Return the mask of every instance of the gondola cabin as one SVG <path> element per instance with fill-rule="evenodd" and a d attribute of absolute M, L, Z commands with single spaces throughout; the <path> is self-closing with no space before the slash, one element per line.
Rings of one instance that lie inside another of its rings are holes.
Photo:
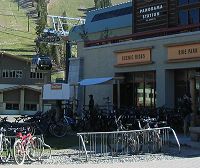
<path fill-rule="evenodd" d="M 40 70 L 51 70 L 52 68 L 52 63 L 51 59 L 47 56 L 45 56 L 39 55 L 41 56 L 36 56 L 32 58 L 31 65 L 31 71 L 34 72 Z"/>

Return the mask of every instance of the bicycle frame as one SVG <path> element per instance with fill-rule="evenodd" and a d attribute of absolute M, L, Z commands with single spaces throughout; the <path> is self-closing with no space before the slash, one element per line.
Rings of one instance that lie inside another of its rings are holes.
<path fill-rule="evenodd" d="M 31 133 L 25 134 L 27 135 L 22 135 L 22 132 L 18 132 L 16 135 L 17 139 L 14 144 L 14 156 L 15 162 L 19 165 L 23 164 L 25 160 L 25 156 L 29 156 L 28 157 L 31 161 L 35 161 L 37 159 L 42 155 L 42 151 L 43 149 L 41 148 L 42 142 L 38 141 L 39 142 L 40 142 L 39 146 L 38 146 L 34 144 L 35 140 L 32 135 Z M 39 156 L 37 155 L 35 155 L 35 150 L 36 150 L 39 149 Z"/>

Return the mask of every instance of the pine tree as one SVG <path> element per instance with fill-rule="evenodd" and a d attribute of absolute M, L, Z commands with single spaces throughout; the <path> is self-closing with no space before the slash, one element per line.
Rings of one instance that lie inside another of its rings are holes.
<path fill-rule="evenodd" d="M 36 35 L 37 33 L 38 37 L 40 37 L 47 24 L 47 4 L 45 0 L 37 0 L 37 9 L 38 17 L 36 29 Z M 36 46 L 37 50 L 39 53 L 40 54 L 47 54 L 49 52 L 48 49 L 47 44 L 42 43 L 42 45 L 40 42 L 36 41 Z"/>
<path fill-rule="evenodd" d="M 62 19 L 63 26 L 62 24 L 64 31 L 68 31 L 69 27 L 67 23 L 66 19 Z M 64 17 L 68 16 L 67 15 L 65 10 L 62 15 Z"/>
<path fill-rule="evenodd" d="M 112 5 L 112 4 L 111 0 L 94 0 L 95 8 L 98 8 L 96 9 L 100 8 L 104 8 Z"/>

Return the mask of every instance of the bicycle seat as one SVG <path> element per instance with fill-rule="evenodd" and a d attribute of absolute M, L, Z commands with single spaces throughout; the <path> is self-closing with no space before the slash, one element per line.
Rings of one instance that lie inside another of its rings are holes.
<path fill-rule="evenodd" d="M 2 118 L 1 116 L 0 118 L 2 122 L 6 122 L 8 118 L 9 117 L 4 117 Z"/>

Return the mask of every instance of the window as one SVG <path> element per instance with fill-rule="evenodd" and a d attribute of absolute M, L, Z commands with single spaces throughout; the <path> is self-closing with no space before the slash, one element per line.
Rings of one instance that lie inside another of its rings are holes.
<path fill-rule="evenodd" d="M 196 24 L 200 23 L 200 19 L 199 12 L 200 14 L 199 10 L 200 10 L 199 8 L 192 8 L 188 10 L 180 10 L 179 13 L 179 24 L 181 25 Z"/>
<path fill-rule="evenodd" d="M 200 23 L 200 17 L 199 15 L 200 11 L 199 13 L 200 7 L 199 9 L 200 1 L 200 0 L 179 0 L 179 25 L 185 25 L 196 24 Z"/>
<path fill-rule="evenodd" d="M 199 0 L 189 0 L 189 4 L 200 2 Z"/>
<path fill-rule="evenodd" d="M 94 16 L 91 22 L 93 22 L 97 21 L 111 18 L 125 15 L 132 14 L 132 7 L 133 6 L 129 7 L 118 9 L 111 11 L 103 13 L 97 14 Z"/>
<path fill-rule="evenodd" d="M 190 24 L 194 24 L 199 23 L 199 9 L 191 9 L 189 12 L 189 22 Z"/>
<path fill-rule="evenodd" d="M 31 111 L 37 111 L 37 104 L 25 104 L 24 106 L 24 110 Z"/>
<path fill-rule="evenodd" d="M 43 79 L 43 73 L 37 72 L 31 72 L 30 74 L 30 78 L 33 79 Z"/>
<path fill-rule="evenodd" d="M 182 25 L 187 25 L 188 23 L 188 11 L 180 11 L 179 14 L 179 24 Z"/>
<path fill-rule="evenodd" d="M 19 110 L 19 104 L 13 103 L 6 103 L 6 110 Z"/>
<path fill-rule="evenodd" d="M 134 97 L 134 103 L 136 106 L 151 107 L 155 107 L 156 98 L 155 91 L 156 86 L 155 85 L 155 72 L 151 72 L 153 71 L 149 72 L 140 72 L 134 73 L 134 92 L 135 90 Z"/>
<path fill-rule="evenodd" d="M 179 0 L 179 4 L 180 6 L 183 5 L 187 5 L 188 4 L 188 0 Z"/>
<path fill-rule="evenodd" d="M 5 78 L 22 78 L 22 70 L 2 70 L 2 77 Z"/>

